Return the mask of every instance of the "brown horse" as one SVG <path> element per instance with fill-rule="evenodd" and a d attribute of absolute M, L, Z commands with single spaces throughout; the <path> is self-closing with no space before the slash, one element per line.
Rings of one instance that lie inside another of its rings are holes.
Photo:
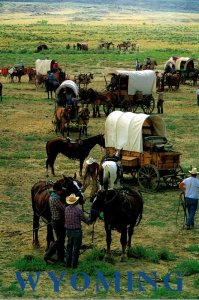
<path fill-rule="evenodd" d="M 0 81 L 0 99 L 2 103 L 2 95 L 3 85 Z"/>
<path fill-rule="evenodd" d="M 121 232 L 121 236 L 120 240 L 122 247 L 122 255 L 121 260 L 124 261 L 126 248 L 127 246 L 129 251 L 131 245 L 131 241 L 134 229 L 140 222 L 142 218 L 143 208 L 143 200 L 142 196 L 138 191 L 126 187 L 116 190 L 109 190 L 99 191 L 94 198 L 91 210 L 90 218 L 91 222 L 95 222 L 101 211 L 104 213 L 104 218 L 106 234 L 107 250 L 107 255 L 111 255 L 110 245 L 111 247 L 111 230 L 116 230 Z M 128 242 L 127 239 L 127 226 L 128 228 Z"/>
<path fill-rule="evenodd" d="M 164 86 L 167 85 L 169 90 L 172 90 L 174 86 L 175 90 L 179 89 L 180 82 L 181 78 L 180 80 L 180 74 L 178 73 L 173 73 L 175 74 L 170 73 L 166 73 L 165 75 L 164 73 Z"/>
<path fill-rule="evenodd" d="M 60 132 L 63 136 L 64 138 L 64 134 L 66 131 L 68 137 L 69 135 L 69 129 L 70 121 L 71 107 L 69 106 L 65 107 L 57 107 L 54 113 L 53 121 L 52 122 L 55 126 L 55 131 L 56 133 Z"/>
<path fill-rule="evenodd" d="M 154 67 L 158 65 L 156 60 L 152 60 L 151 62 L 152 63 L 147 65 L 145 64 L 140 65 L 140 69 L 143 70 L 153 70 L 156 68 Z"/>
<path fill-rule="evenodd" d="M 78 116 L 77 120 L 79 132 L 79 138 L 81 138 L 81 135 L 84 134 L 85 134 L 86 138 L 87 136 L 87 128 L 89 121 L 90 112 L 88 108 L 81 108 L 78 112 Z"/>
<path fill-rule="evenodd" d="M 46 238 L 47 244 L 46 250 L 49 248 L 50 243 L 54 241 L 52 225 L 51 224 L 51 214 L 49 204 L 50 190 L 54 183 L 50 181 L 49 182 L 45 181 L 39 181 L 33 185 L 31 190 L 31 194 L 33 214 L 33 245 L 39 245 L 38 233 L 39 227 L 39 223 L 40 217 L 46 221 L 47 227 L 47 234 Z M 63 179 L 58 180 L 62 185 L 64 191 L 60 200 L 65 204 L 65 198 L 72 193 L 79 197 L 79 203 L 82 204 L 84 203 L 84 195 L 82 189 L 82 184 L 74 178 L 70 177 L 65 177 L 65 175 Z"/>
<path fill-rule="evenodd" d="M 47 177 L 48 175 L 48 167 L 50 164 L 51 170 L 53 175 L 55 175 L 54 170 L 54 165 L 57 155 L 60 153 L 71 159 L 76 159 L 80 161 L 80 169 L 79 173 L 82 178 L 82 174 L 83 164 L 85 159 L 89 154 L 92 148 L 97 144 L 104 148 L 105 146 L 105 140 L 103 135 L 101 134 L 100 134 L 89 138 L 77 141 L 70 141 L 62 140 L 64 139 L 58 137 L 54 138 L 46 143 L 46 150 L 47 156 L 46 165 Z"/>

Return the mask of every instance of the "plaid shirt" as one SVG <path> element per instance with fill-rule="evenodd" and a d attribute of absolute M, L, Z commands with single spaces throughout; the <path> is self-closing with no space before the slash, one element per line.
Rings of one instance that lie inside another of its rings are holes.
<path fill-rule="evenodd" d="M 82 221 L 87 224 L 88 224 L 88 220 L 84 215 L 83 211 L 76 205 L 70 205 L 65 208 L 65 228 L 68 229 L 81 229 L 81 221 Z"/>
<path fill-rule="evenodd" d="M 64 218 L 64 214 L 65 206 L 61 203 L 60 198 L 61 197 L 57 194 L 53 192 L 52 193 L 49 199 L 49 203 L 52 216 L 52 220 L 63 220 Z"/>

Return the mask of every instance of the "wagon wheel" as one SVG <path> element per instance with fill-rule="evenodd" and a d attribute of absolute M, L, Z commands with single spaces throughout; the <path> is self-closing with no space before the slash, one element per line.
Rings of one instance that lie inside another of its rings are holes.
<path fill-rule="evenodd" d="M 151 114 L 153 111 L 155 106 L 155 102 L 153 96 L 151 95 L 147 96 L 146 96 L 143 101 L 142 106 L 142 108 L 145 114 Z"/>
<path fill-rule="evenodd" d="M 103 109 L 106 116 L 107 116 L 112 112 L 113 112 L 115 108 L 114 109 L 114 105 L 110 102 L 111 103 L 107 103 L 103 105 Z"/>
<path fill-rule="evenodd" d="M 151 165 L 147 165 L 142 167 L 138 170 L 138 182 L 141 187 L 146 190 L 149 190 L 154 191 L 158 189 L 160 178 L 159 172 L 157 168 L 155 166 Z"/>
<path fill-rule="evenodd" d="M 164 181 L 168 187 L 172 187 L 174 188 L 178 187 L 179 183 L 184 179 L 185 175 L 181 166 L 180 166 L 176 169 L 168 170 L 168 175 L 163 176 Z"/>

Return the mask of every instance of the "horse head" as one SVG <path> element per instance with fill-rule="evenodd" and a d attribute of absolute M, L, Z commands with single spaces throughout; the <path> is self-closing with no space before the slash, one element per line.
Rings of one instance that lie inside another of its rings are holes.
<path fill-rule="evenodd" d="M 84 204 L 85 202 L 85 197 L 83 192 L 82 183 L 75 178 L 71 177 L 66 177 L 64 174 L 62 179 L 58 182 L 61 182 L 63 187 L 64 189 L 65 187 L 65 195 L 66 197 L 73 193 L 77 196 L 79 197 L 79 202 L 80 204 Z"/>
<path fill-rule="evenodd" d="M 105 148 L 105 139 L 103 134 L 101 134 L 97 135 L 98 142 L 97 140 L 97 142 L 99 145 L 100 146 L 104 148 Z"/>

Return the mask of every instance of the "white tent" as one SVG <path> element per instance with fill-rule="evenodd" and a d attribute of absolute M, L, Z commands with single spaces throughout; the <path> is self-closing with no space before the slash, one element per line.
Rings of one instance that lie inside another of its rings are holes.
<path fill-rule="evenodd" d="M 129 112 L 123 113 L 120 111 L 113 111 L 107 118 L 105 124 L 105 143 L 106 147 L 113 147 L 116 149 L 120 149 L 142 153 L 143 151 L 143 134 L 145 130 L 145 125 L 150 125 L 151 131 L 151 135 L 156 136 L 161 136 L 166 137 L 166 129 L 164 121 L 160 117 L 155 115 L 139 114 Z"/>
<path fill-rule="evenodd" d="M 36 74 L 47 75 L 47 72 L 51 70 L 51 64 L 52 60 L 50 60 L 44 59 L 46 60 L 37 59 L 35 63 L 36 65 Z"/>
<path fill-rule="evenodd" d="M 65 87 L 71 88 L 76 96 L 78 96 L 79 91 L 78 87 L 74 81 L 70 80 L 67 80 L 63 81 L 56 91 L 56 93 L 57 97 L 59 93 L 62 88 L 67 88 Z"/>
<path fill-rule="evenodd" d="M 122 76 L 128 76 L 128 95 L 136 95 L 134 94 L 138 91 L 141 91 L 143 95 L 149 95 L 156 91 L 156 76 L 155 71 L 151 70 L 136 71 L 120 70 L 115 70 L 110 73 Z"/>

